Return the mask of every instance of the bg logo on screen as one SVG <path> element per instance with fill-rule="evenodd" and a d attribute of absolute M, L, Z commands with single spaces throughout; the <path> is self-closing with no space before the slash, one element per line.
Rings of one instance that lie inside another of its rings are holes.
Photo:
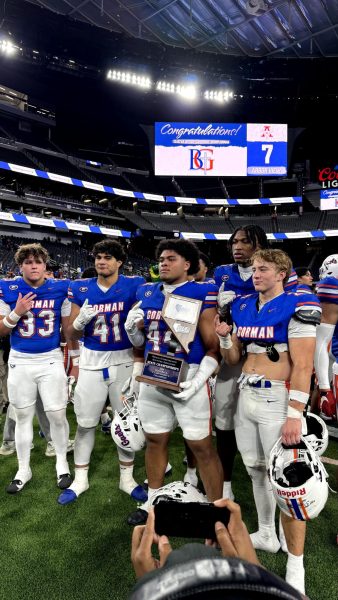
<path fill-rule="evenodd" d="M 338 187 L 338 166 L 337 164 L 334 168 L 328 167 L 319 170 L 318 179 L 321 184 L 323 189 L 336 188 Z"/>
<path fill-rule="evenodd" d="M 213 170 L 214 163 L 213 154 L 213 150 L 210 148 L 202 148 L 198 149 L 190 149 L 190 170 L 202 170 L 205 172 Z"/>

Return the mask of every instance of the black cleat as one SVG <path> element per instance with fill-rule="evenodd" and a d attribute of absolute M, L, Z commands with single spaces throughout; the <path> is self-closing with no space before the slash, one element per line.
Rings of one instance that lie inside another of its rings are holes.
<path fill-rule="evenodd" d="M 62 474 L 57 477 L 57 485 L 59 489 L 67 489 L 71 485 L 73 480 L 72 479 L 71 475 L 68 473 L 64 473 L 66 474 Z"/>
<path fill-rule="evenodd" d="M 148 512 L 140 508 L 135 511 L 129 514 L 129 515 L 127 519 L 127 523 L 132 526 L 141 525 L 145 524 L 147 520 L 148 516 Z"/>
<path fill-rule="evenodd" d="M 8 485 L 6 489 L 7 493 L 11 494 L 15 494 L 21 491 L 27 482 L 32 478 L 32 474 L 30 470 L 29 471 L 25 479 L 25 481 L 19 480 L 21 479 L 16 479 L 12 480 L 10 484 Z"/>
<path fill-rule="evenodd" d="M 16 494 L 16 493 L 21 491 L 25 484 L 20 480 L 18 479 L 14 479 L 7 487 L 6 489 L 7 493 L 12 494 Z"/>

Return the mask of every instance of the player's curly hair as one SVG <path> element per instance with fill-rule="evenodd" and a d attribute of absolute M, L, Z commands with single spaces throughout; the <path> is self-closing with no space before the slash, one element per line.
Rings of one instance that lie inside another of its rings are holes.
<path fill-rule="evenodd" d="M 187 273 L 188 275 L 192 275 L 198 272 L 199 268 L 199 263 L 200 253 L 196 245 L 192 242 L 188 240 L 180 239 L 170 239 L 166 240 L 162 240 L 158 245 L 156 249 L 156 259 L 158 260 L 162 252 L 166 250 L 171 250 L 175 252 L 181 256 L 190 263 L 190 266 Z"/>
<path fill-rule="evenodd" d="M 126 254 L 122 245 L 118 242 L 114 240 L 106 239 L 96 243 L 93 248 L 92 252 L 95 258 L 99 254 L 108 254 L 114 257 L 118 261 L 124 262 L 126 258 Z"/>
<path fill-rule="evenodd" d="M 285 277 L 283 281 L 283 285 L 288 281 L 292 268 L 292 263 L 290 258 L 287 253 L 281 250 L 277 249 L 260 249 L 255 252 L 251 258 L 251 264 L 256 259 L 264 262 L 273 263 L 276 267 L 278 272 L 284 272 L 286 273 Z"/>
<path fill-rule="evenodd" d="M 229 244 L 231 248 L 234 238 L 239 231 L 244 231 L 253 248 L 253 249 L 260 248 L 265 249 L 269 247 L 269 242 L 266 235 L 265 231 L 261 227 L 257 225 L 246 225 L 237 227 L 229 239 Z"/>
<path fill-rule="evenodd" d="M 26 244 L 19 246 L 14 256 L 15 261 L 17 265 L 21 266 L 26 259 L 32 256 L 36 259 L 38 258 L 42 260 L 46 265 L 49 259 L 48 251 L 39 243 L 29 243 L 31 244 Z"/>

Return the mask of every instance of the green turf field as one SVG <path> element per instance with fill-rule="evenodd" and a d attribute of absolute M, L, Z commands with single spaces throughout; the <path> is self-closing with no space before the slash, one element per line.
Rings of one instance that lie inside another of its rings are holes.
<path fill-rule="evenodd" d="M 20 494 L 13 496 L 6 494 L 5 487 L 16 473 L 16 456 L 0 457 L 1 486 L 0 491 L 1 538 L 0 551 L 1 574 L 0 583 L 0 599 L 12 600 L 67 599 L 67 600 L 126 599 L 133 585 L 134 578 L 129 557 L 130 551 L 131 528 L 125 522 L 126 515 L 137 505 L 118 489 L 118 468 L 116 455 L 111 438 L 98 431 L 90 475 L 90 488 L 76 503 L 63 507 L 57 504 L 58 491 L 56 485 L 54 459 L 44 457 L 45 441 L 39 438 L 35 427 L 34 449 L 31 462 L 33 478 Z M 335 598 L 337 593 L 337 556 L 336 535 L 338 531 L 337 512 L 337 497 L 330 493 L 329 501 L 318 519 L 309 525 L 305 558 L 307 593 L 312 600 L 326 600 Z M 233 488 L 250 532 L 256 528 L 255 514 L 250 483 L 238 456 Z M 178 431 L 173 435 L 170 451 L 170 460 L 174 468 L 173 480 L 183 479 L 184 471 L 182 460 L 184 453 Z M 280 550 L 277 555 L 259 554 L 259 558 L 266 567 L 283 576 L 285 571 L 286 557 Z M 143 453 L 137 453 L 136 479 L 141 482 L 144 478 Z M 326 455 L 338 459 L 338 444 L 336 440 L 331 442 Z M 331 487 L 336 488 L 334 473 L 335 467 L 327 465 Z M 73 437 L 75 432 L 75 420 L 70 407 L 69 418 Z M 179 541 L 174 539 L 174 546 L 179 545 Z"/>

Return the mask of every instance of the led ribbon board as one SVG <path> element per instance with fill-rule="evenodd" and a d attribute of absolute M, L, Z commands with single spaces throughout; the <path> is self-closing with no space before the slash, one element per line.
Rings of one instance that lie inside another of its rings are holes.
<path fill-rule="evenodd" d="M 155 175 L 172 176 L 285 176 L 287 172 L 287 124 L 198 123 L 184 123 L 156 122 L 155 127 Z"/>

